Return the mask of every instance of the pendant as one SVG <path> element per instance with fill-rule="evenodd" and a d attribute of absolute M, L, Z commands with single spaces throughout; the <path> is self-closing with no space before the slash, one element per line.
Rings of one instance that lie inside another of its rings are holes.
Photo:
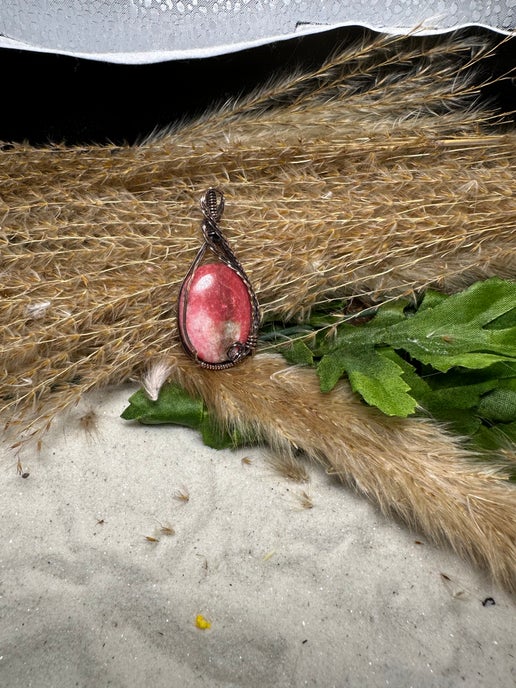
<path fill-rule="evenodd" d="M 218 225 L 224 211 L 224 195 L 218 190 L 210 187 L 201 199 L 200 205 L 204 218 L 201 228 L 204 236 L 204 241 L 180 288 L 178 303 L 178 329 L 184 349 L 203 368 L 219 370 L 234 366 L 254 351 L 257 342 L 260 319 L 258 302 L 255 293 L 243 268 L 231 250 Z M 218 262 L 208 262 L 203 259 L 209 249 L 216 257 Z"/>

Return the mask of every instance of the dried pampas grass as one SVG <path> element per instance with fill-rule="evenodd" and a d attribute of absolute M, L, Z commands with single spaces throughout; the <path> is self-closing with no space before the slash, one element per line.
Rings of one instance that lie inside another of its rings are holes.
<path fill-rule="evenodd" d="M 516 488 L 507 482 L 501 465 L 491 460 L 488 465 L 477 460 L 440 426 L 425 419 L 403 419 L 387 417 L 376 409 L 366 407 L 343 381 L 329 396 L 320 392 L 317 378 L 311 369 L 286 368 L 281 356 L 261 354 L 231 371 L 224 371 L 214 379 L 209 371 L 199 371 L 190 360 L 177 365 L 174 375 L 190 392 L 200 394 L 228 427 L 237 426 L 265 438 L 276 452 L 287 456 L 300 449 L 311 459 L 319 463 L 344 483 L 352 486 L 378 504 L 385 513 L 395 515 L 439 544 L 450 543 L 455 551 L 489 570 L 497 582 L 516 592 Z"/>
<path fill-rule="evenodd" d="M 404 520 L 487 567 L 500 583 L 516 589 L 515 493 L 500 470 L 477 462 L 436 424 L 414 420 L 389 420 L 358 402 L 343 383 L 334 394 L 322 396 L 310 371 L 287 369 L 281 359 L 263 354 L 233 370 L 214 373 L 196 369 L 180 351 L 175 322 L 175 302 L 180 283 L 200 244 L 198 198 L 208 186 L 221 186 L 227 198 L 224 230 L 253 283 L 266 317 L 303 319 L 318 304 L 347 296 L 365 305 L 432 286 L 451 291 L 488 276 L 516 277 L 516 131 L 495 128 L 496 114 L 476 107 L 480 85 L 473 75 L 493 48 L 475 38 L 453 37 L 443 41 L 386 38 L 345 49 L 315 71 L 297 73 L 246 98 L 136 146 L 34 147 L 23 144 L 5 145 L 0 153 L 2 274 L 0 395 L 4 433 L 12 447 L 19 451 L 30 439 L 40 444 L 55 415 L 76 403 L 87 390 L 143 375 L 156 356 L 162 363 L 159 379 L 144 377 L 151 396 L 167 375 L 202 395 L 223 423 L 253 425 L 271 445 L 285 452 L 296 446 Z"/>

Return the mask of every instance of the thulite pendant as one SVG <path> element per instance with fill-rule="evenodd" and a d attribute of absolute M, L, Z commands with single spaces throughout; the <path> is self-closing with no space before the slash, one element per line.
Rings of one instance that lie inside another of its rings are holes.
<path fill-rule="evenodd" d="M 179 322 L 182 338 L 189 341 L 199 359 L 211 364 L 222 363 L 228 358 L 228 352 L 236 342 L 247 342 L 250 333 L 252 321 L 251 303 L 246 286 L 238 274 L 223 263 L 211 263 L 200 265 L 192 274 L 188 289 L 182 289 L 178 306 L 184 316 Z"/>
<path fill-rule="evenodd" d="M 230 249 L 217 224 L 223 212 L 224 200 L 222 193 L 215 189 L 209 189 L 201 200 L 201 208 L 205 218 L 202 227 L 205 241 L 184 280 L 180 290 L 178 308 L 178 324 L 181 340 L 185 349 L 201 366 L 211 369 L 222 369 L 231 367 L 253 352 L 256 345 L 259 322 L 259 313 L 257 300 L 250 283 L 242 267 Z M 219 258 L 219 262 L 201 262 L 208 248 Z"/>

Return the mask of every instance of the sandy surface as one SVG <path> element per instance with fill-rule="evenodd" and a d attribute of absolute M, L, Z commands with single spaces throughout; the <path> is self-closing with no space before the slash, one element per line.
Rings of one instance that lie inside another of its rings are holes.
<path fill-rule="evenodd" d="M 211 687 L 384 686 L 483 686 L 507 688 L 516 684 L 516 607 L 512 599 L 451 553 L 434 548 L 422 536 L 384 518 L 371 504 L 338 484 L 317 467 L 310 468 L 310 483 L 302 486 L 276 474 L 262 450 L 216 451 L 203 446 L 196 432 L 174 427 L 143 427 L 118 419 L 134 386 L 126 386 L 92 397 L 49 437 L 41 457 L 23 459 L 30 476 L 23 479 L 6 459 L 2 468 L 0 552 L 0 684 L 3 688 L 91 686 Z M 78 418 L 95 406 L 99 423 L 88 433 L 79 427 Z M 313 498 L 313 509 L 301 507 L 303 489 Z M 212 624 L 208 630 L 195 627 L 199 613 Z M 189 502 L 176 499 L 178 489 L 189 491 Z M 160 533 L 161 526 L 172 526 L 175 535 Z M 494 598 L 495 606 L 481 605 L 488 596 Z"/>

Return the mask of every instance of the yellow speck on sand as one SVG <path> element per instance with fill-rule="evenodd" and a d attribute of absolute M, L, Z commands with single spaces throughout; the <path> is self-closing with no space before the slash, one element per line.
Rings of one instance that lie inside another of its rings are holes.
<path fill-rule="evenodd" d="M 203 630 L 208 629 L 211 627 L 211 623 L 200 614 L 196 616 L 196 621 L 195 621 L 197 628 L 201 629 Z"/>

